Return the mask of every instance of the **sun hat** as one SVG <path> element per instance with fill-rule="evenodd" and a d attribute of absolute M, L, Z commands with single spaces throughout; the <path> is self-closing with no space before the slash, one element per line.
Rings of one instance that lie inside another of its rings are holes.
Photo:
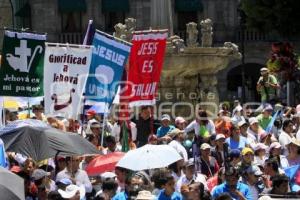
<path fill-rule="evenodd" d="M 211 146 L 207 143 L 203 143 L 200 147 L 201 150 L 210 149 L 211 149 Z"/>
<path fill-rule="evenodd" d="M 299 147 L 300 147 L 300 141 L 298 139 L 294 138 L 293 137 L 288 145 L 293 144 Z"/>
<path fill-rule="evenodd" d="M 38 180 L 45 177 L 50 175 L 50 172 L 46 172 L 45 170 L 41 169 L 35 169 L 32 174 L 32 178 L 35 180 Z"/>
<path fill-rule="evenodd" d="M 68 199 L 74 197 L 78 190 L 80 193 L 80 199 L 84 199 L 83 198 L 85 195 L 85 190 L 84 186 L 80 186 L 80 187 L 76 185 L 72 184 L 68 186 L 67 186 L 65 190 L 63 190 L 59 189 L 58 191 L 62 198 Z"/>
<path fill-rule="evenodd" d="M 161 121 L 166 120 L 170 121 L 171 120 L 169 115 L 167 114 L 163 114 L 161 118 Z"/>
<path fill-rule="evenodd" d="M 172 139 L 173 138 L 179 135 L 180 134 L 184 134 L 184 131 L 177 128 L 174 129 L 168 133 L 168 137 L 169 135 Z"/>
<path fill-rule="evenodd" d="M 249 153 L 253 154 L 254 156 L 254 153 L 252 149 L 248 147 L 245 147 L 242 151 L 242 155 L 244 156 Z"/>
<path fill-rule="evenodd" d="M 139 191 L 138 196 L 137 194 L 136 200 L 154 200 L 155 198 L 155 196 L 150 193 L 152 192 L 144 190 L 143 191 Z"/>

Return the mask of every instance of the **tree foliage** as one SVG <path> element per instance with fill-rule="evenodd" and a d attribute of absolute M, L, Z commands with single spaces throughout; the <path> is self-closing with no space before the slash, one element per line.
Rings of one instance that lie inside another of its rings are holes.
<path fill-rule="evenodd" d="M 246 23 L 248 27 L 255 28 L 261 31 L 265 32 L 269 32 L 274 30 L 278 32 L 282 36 L 286 37 L 291 36 L 298 35 L 300 31 L 300 0 L 241 0 L 241 9 L 245 12 L 246 16 Z"/>

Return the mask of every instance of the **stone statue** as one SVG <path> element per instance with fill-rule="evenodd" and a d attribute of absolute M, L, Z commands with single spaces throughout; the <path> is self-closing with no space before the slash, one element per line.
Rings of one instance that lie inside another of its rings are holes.
<path fill-rule="evenodd" d="M 186 25 L 187 39 L 186 43 L 187 41 L 187 46 L 190 47 L 194 47 L 198 46 L 198 41 L 197 43 L 198 35 L 197 24 L 194 22 L 190 22 L 187 24 Z"/>
<path fill-rule="evenodd" d="M 133 32 L 135 31 L 136 27 L 136 19 L 132 18 L 127 18 L 126 20 L 125 18 L 126 34 L 126 39 L 127 41 L 131 41 L 132 40 Z"/>
<path fill-rule="evenodd" d="M 135 32 L 136 24 L 136 19 L 132 18 L 128 18 L 125 20 L 125 24 L 119 23 L 114 26 L 115 30 L 114 36 L 127 41 L 130 42 L 131 42 L 133 34 L 134 30 Z"/>
<path fill-rule="evenodd" d="M 225 48 L 230 49 L 231 49 L 232 54 L 239 54 L 238 46 L 235 44 L 231 42 L 225 42 L 224 45 Z"/>
<path fill-rule="evenodd" d="M 179 53 L 184 52 L 185 45 L 184 44 L 184 40 L 179 37 L 180 36 L 174 35 L 169 38 L 169 39 L 171 42 L 172 48 L 175 53 Z"/>
<path fill-rule="evenodd" d="M 202 47 L 211 47 L 212 45 L 212 37 L 213 33 L 212 28 L 212 21 L 209 19 L 204 19 L 206 20 L 202 20 L 200 24 L 201 26 L 201 30 L 202 38 L 201 36 L 202 43 Z"/>
<path fill-rule="evenodd" d="M 126 38 L 126 26 L 124 24 L 120 23 L 119 23 L 115 25 L 114 28 L 115 29 L 114 36 L 119 38 L 123 40 L 127 39 Z"/>

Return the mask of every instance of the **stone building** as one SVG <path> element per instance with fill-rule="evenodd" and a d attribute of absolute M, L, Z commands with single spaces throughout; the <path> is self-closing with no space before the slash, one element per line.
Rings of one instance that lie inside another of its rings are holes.
<path fill-rule="evenodd" d="M 120 22 L 123 23 L 126 18 L 131 17 L 136 19 L 136 30 L 149 29 L 166 28 L 170 30 L 171 35 L 176 34 L 186 41 L 186 24 L 190 22 L 195 22 L 198 26 L 199 32 L 198 37 L 200 42 L 201 35 L 200 26 L 201 20 L 209 18 L 213 23 L 213 47 L 217 47 L 222 46 L 224 42 L 230 41 L 236 43 L 239 47 L 241 43 L 241 32 L 239 26 L 238 0 L 54 0 L 2 0 L 0 3 L 0 26 L 3 27 L 14 21 L 15 28 L 29 28 L 38 32 L 47 32 L 49 42 L 58 42 L 81 43 L 89 19 L 93 19 L 96 28 L 109 33 L 114 33 L 114 25 Z M 264 66 L 268 57 L 272 39 L 271 35 L 267 35 L 251 30 L 245 30 L 245 60 L 246 96 L 248 100 L 257 100 L 259 99 L 255 91 L 255 85 L 259 75 L 259 69 Z M 242 80 L 241 75 L 241 71 L 242 67 L 240 59 L 233 59 L 223 67 L 220 71 L 216 72 L 216 83 L 220 100 L 231 100 L 235 98 L 241 97 Z M 202 87 L 200 77 L 198 85 L 191 89 L 196 91 L 198 87 Z M 11 16 L 10 2 L 13 4 L 13 21 Z M 195 76 L 201 73 L 201 69 Z"/>

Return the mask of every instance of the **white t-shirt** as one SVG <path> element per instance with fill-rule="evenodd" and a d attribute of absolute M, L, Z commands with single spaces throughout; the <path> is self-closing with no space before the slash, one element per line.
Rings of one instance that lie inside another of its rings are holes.
<path fill-rule="evenodd" d="M 200 129 L 200 124 L 195 120 L 191 122 L 184 130 L 185 133 L 187 133 L 193 130 L 194 130 L 195 135 L 199 135 Z M 216 133 L 215 126 L 212 120 L 208 120 L 208 123 L 206 124 L 206 128 L 211 135 L 215 135 Z"/>
<path fill-rule="evenodd" d="M 86 171 L 78 169 L 76 173 L 75 174 L 76 185 L 79 186 L 83 185 L 85 187 L 85 191 L 88 193 L 92 192 L 92 185 L 86 172 Z M 71 178 L 71 174 L 65 167 L 65 169 L 58 173 L 56 177 L 56 181 L 58 181 L 64 178 L 66 178 L 70 179 Z"/>
<path fill-rule="evenodd" d="M 187 162 L 188 160 L 188 155 L 186 150 L 178 141 L 174 140 L 170 142 L 169 145 L 170 146 L 172 146 L 179 154 L 183 156 L 184 161 Z"/>
<path fill-rule="evenodd" d="M 284 150 L 284 155 L 287 156 L 288 154 L 288 150 L 286 146 L 287 145 L 291 142 L 292 138 L 296 138 L 293 136 L 291 138 L 291 136 L 282 130 L 279 136 L 279 142 Z"/>

